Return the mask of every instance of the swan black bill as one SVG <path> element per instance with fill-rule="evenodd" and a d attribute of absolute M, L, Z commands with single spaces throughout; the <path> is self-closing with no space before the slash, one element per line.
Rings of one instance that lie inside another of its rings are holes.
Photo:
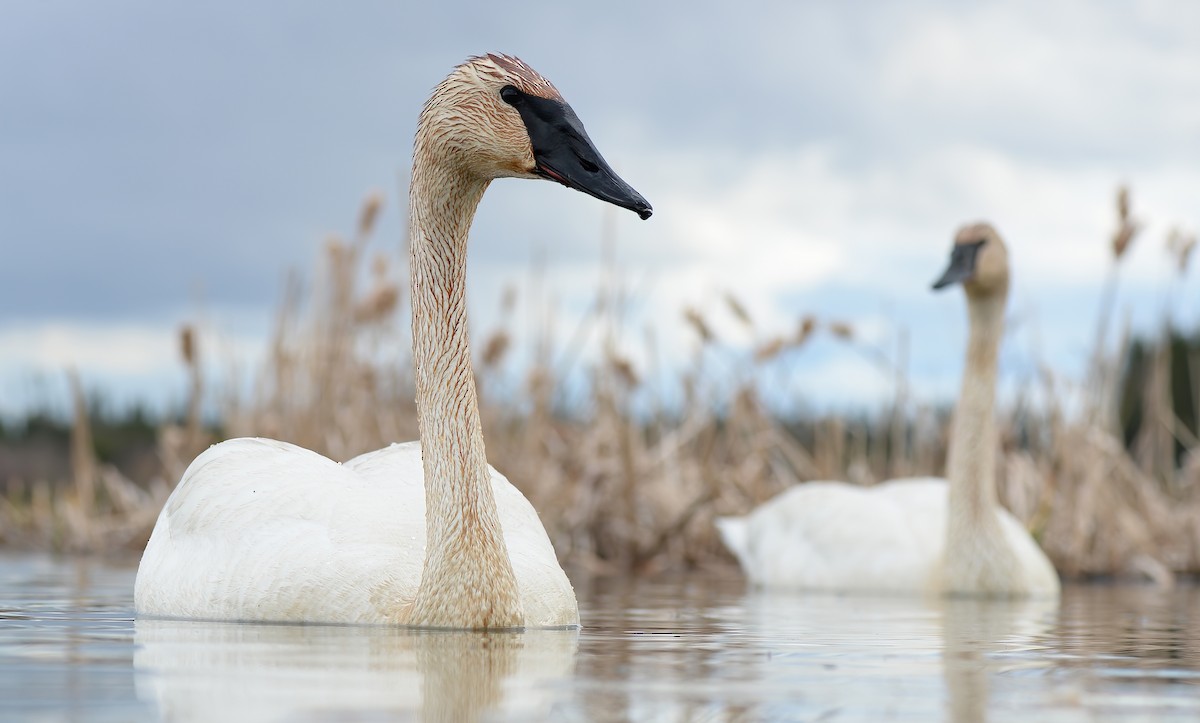
<path fill-rule="evenodd" d="M 940 290 L 949 286 L 970 280 L 974 275 L 979 251 L 985 242 L 980 241 L 972 243 L 955 245 L 951 255 L 949 266 L 938 280 L 932 284 L 932 290 Z"/>
<path fill-rule="evenodd" d="M 542 177 L 583 192 L 596 198 L 637 213 L 644 220 L 652 216 L 653 208 L 642 196 L 612 170 L 589 138 L 582 123 L 570 106 L 561 100 L 545 98 L 526 93 L 512 86 L 507 86 L 501 90 L 501 98 L 518 110 L 529 135 L 536 163 L 535 173 Z"/>

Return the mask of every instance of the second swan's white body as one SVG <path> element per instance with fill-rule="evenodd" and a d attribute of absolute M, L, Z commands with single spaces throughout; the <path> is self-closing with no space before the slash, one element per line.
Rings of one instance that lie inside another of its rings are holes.
<path fill-rule="evenodd" d="M 274 440 L 242 438 L 215 445 L 194 460 L 166 504 L 143 557 L 134 595 L 139 614 L 202 619 L 395 624 L 404 622 L 420 581 L 426 546 L 425 503 L 420 443 L 395 444 L 340 464 L 307 449 Z M 519 490 L 491 468 L 492 489 L 528 627 L 557 627 L 579 624 L 575 595 L 535 510 Z"/>
<path fill-rule="evenodd" d="M 943 590 L 948 498 L 947 480 L 938 478 L 897 479 L 866 488 L 839 482 L 811 482 L 792 487 L 743 517 L 718 518 L 717 525 L 722 537 L 752 583 L 765 588 L 862 593 L 940 594 Z M 1003 535 L 1018 561 L 1017 567 L 1027 579 L 1024 587 L 1034 596 L 1050 596 L 1058 593 L 1059 583 L 1053 567 L 1019 521 L 1004 509 L 995 511 Z"/>

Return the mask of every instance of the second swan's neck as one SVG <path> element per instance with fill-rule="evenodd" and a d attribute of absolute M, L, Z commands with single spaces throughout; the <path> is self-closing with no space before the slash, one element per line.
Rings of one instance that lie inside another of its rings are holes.
<path fill-rule="evenodd" d="M 1006 299 L 1004 293 L 970 298 L 968 303 L 970 326 L 966 363 L 961 389 L 954 415 L 947 464 L 947 476 L 949 480 L 949 519 L 963 524 L 951 524 L 949 547 L 954 549 L 957 535 L 991 531 L 998 526 L 996 518 L 995 457 L 997 440 L 994 416 L 998 353 L 1003 331 L 1003 318 Z"/>
<path fill-rule="evenodd" d="M 475 211 L 489 183 L 439 159 L 418 139 L 410 189 L 410 255 L 413 355 L 426 502 L 426 554 L 420 586 L 408 617 L 409 624 L 428 627 L 479 628 L 521 627 L 524 623 L 516 581 L 503 536 L 486 459 L 468 337 L 465 288 L 467 236 Z"/>

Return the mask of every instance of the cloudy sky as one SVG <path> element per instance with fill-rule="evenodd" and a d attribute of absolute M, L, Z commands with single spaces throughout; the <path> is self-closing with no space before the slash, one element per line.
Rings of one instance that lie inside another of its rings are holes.
<path fill-rule="evenodd" d="M 376 188 L 389 200 L 376 245 L 399 251 L 412 136 L 420 103 L 455 63 L 492 49 L 519 55 L 556 83 L 613 167 L 653 203 L 656 213 L 647 223 L 553 184 L 508 180 L 492 185 L 474 226 L 470 276 L 472 324 L 489 329 L 504 286 L 528 284 L 532 259 L 544 258 L 559 325 L 572 329 L 601 278 L 603 228 L 611 223 L 617 261 L 637 294 L 627 352 L 638 360 L 642 326 L 652 326 L 668 356 L 682 362 L 696 342 L 680 320 L 684 307 L 699 307 L 736 344 L 751 344 L 720 301 L 728 291 L 748 306 L 763 334 L 790 330 L 804 313 L 849 321 L 871 343 L 891 349 L 902 330 L 910 337 L 913 380 L 930 397 L 949 392 L 958 373 L 965 326 L 961 297 L 930 294 L 957 225 L 980 218 L 992 220 L 1011 243 L 1016 282 L 1009 312 L 1021 322 L 1004 360 L 1011 377 L 1041 358 L 1067 373 L 1078 372 L 1090 345 L 1100 288 L 1108 267 L 1115 187 L 1127 181 L 1145 229 L 1122 272 L 1120 310 L 1150 329 L 1168 306 L 1190 326 L 1200 318 L 1200 271 L 1177 280 L 1163 248 L 1169 226 L 1200 227 L 1200 5 L 1192 2 L 802 3 L 791 2 L 415 3 L 52 1 L 0 4 L 0 415 L 62 398 L 61 370 L 72 365 L 116 399 L 169 405 L 183 394 L 173 335 L 182 322 L 200 319 L 234 352 L 252 357 L 267 332 L 287 268 L 309 269 L 329 233 L 351 229 L 363 195 Z M 862 356 L 820 338 L 791 359 L 781 399 L 854 406 L 888 393 L 887 380 Z"/>

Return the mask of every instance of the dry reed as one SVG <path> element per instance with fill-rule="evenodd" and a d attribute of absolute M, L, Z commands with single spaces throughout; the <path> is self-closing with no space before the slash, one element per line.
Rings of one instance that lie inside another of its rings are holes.
<path fill-rule="evenodd" d="M 622 349 L 625 294 L 614 271 L 599 290 L 596 303 L 567 345 L 559 348 L 547 322 L 536 340 L 519 402 L 503 389 L 517 292 L 506 289 L 499 328 L 482 335 L 477 370 L 489 460 L 523 490 L 538 510 L 561 557 L 570 564 L 601 571 L 654 570 L 730 562 L 711 524 L 716 515 L 743 513 L 790 486 L 823 477 L 866 485 L 897 475 L 940 474 L 944 464 L 949 414 L 910 398 L 903 360 L 891 361 L 880 350 L 863 350 L 896 378 L 896 395 L 889 407 L 861 420 L 834 416 L 790 424 L 779 418 L 756 382 L 767 365 L 784 363 L 820 332 L 851 346 L 861 345 L 850 323 L 803 316 L 790 333 L 765 331 L 736 296 L 726 294 L 724 308 L 755 339 L 748 354 L 726 345 L 697 307 L 684 310 L 683 319 L 701 341 L 691 365 L 677 374 L 683 402 L 635 411 L 638 394 L 655 396 L 645 377 L 661 380 L 661 369 L 638 369 Z M 1078 390 L 1043 373 L 1037 407 L 1020 397 L 1004 414 L 998 471 L 1000 499 L 1033 531 L 1061 571 L 1070 576 L 1133 574 L 1169 583 L 1174 573 L 1200 571 L 1200 449 L 1190 437 L 1182 466 L 1169 459 L 1163 440 L 1183 436 L 1161 391 L 1170 380 L 1152 375 L 1143 394 L 1147 423 L 1128 452 L 1111 418 L 1114 357 L 1105 347 L 1118 265 L 1138 232 L 1126 189 L 1118 193 L 1118 228 L 1111 240 L 1113 261 L 1097 327 L 1095 369 Z M 330 239 L 308 292 L 293 277 L 281 302 L 266 362 L 250 398 L 227 395 L 221 400 L 223 436 L 260 435 L 287 439 L 341 460 L 388 443 L 416 437 L 402 263 L 382 253 L 366 268 L 366 249 L 384 202 L 375 194 L 364 203 L 353 240 Z M 0 501 L 0 532 L 5 542 L 82 549 L 104 549 L 143 542 L 166 495 L 165 483 L 143 491 L 90 454 L 87 413 L 76 384 L 73 484 L 58 490 L 46 483 L 9 485 L 9 498 Z M 164 479 L 177 480 L 188 460 L 212 440 L 199 422 L 205 387 L 196 331 L 188 327 L 180 334 L 181 354 L 189 373 L 190 391 L 185 423 L 161 428 L 160 451 Z M 582 358 L 583 340 L 599 333 L 600 352 L 587 368 L 588 396 L 567 405 L 566 379 Z M 1196 240 L 1179 234 L 1170 241 L 1176 263 L 1184 265 Z M 715 347 L 733 364 L 716 373 L 704 361 Z M 1082 412 L 1066 412 L 1064 400 L 1083 394 Z M 536 311 L 545 320 L 552 304 Z"/>
<path fill-rule="evenodd" d="M 169 486 L 160 481 L 144 488 L 131 482 L 115 466 L 101 463 L 96 457 L 91 424 L 82 384 L 77 373 L 71 369 L 67 374 L 73 413 L 70 442 L 70 479 L 53 484 L 47 479 L 38 479 L 27 489 L 23 480 L 7 480 L 6 495 L 0 498 L 0 544 L 78 552 L 114 551 L 139 548 L 143 546 L 170 491 Z"/>

